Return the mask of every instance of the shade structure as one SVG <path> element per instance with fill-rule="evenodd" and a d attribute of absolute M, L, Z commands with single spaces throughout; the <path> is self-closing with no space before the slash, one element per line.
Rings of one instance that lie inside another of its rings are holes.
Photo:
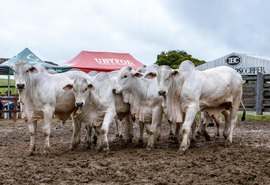
<path fill-rule="evenodd" d="M 138 61 L 134 58 L 128 53 L 123 53 L 103 52 L 82 51 L 79 54 L 69 61 L 61 65 L 68 66 L 69 66 L 76 69 L 79 69 L 85 72 L 95 71 L 102 72 L 100 71 L 106 72 L 120 69 L 125 66 L 129 66 L 133 68 L 134 69 L 136 69 L 143 65 L 142 63 Z"/>
<path fill-rule="evenodd" d="M 48 69 L 53 69 L 59 73 L 67 71 L 71 69 L 71 67 L 67 66 L 55 66 L 47 63 L 43 61 L 38 57 L 30 50 L 27 48 L 26 48 L 23 50 L 15 56 L 11 58 L 5 62 L 0 65 L 0 74 L 3 75 L 12 75 L 13 73 L 13 72 L 10 68 L 11 65 L 18 61 L 23 61 L 27 63 L 31 66 L 38 64 L 42 64 L 43 65 Z"/>

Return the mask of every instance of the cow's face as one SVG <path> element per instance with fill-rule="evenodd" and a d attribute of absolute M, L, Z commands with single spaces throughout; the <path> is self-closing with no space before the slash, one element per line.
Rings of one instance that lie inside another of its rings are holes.
<path fill-rule="evenodd" d="M 132 86 L 132 78 L 140 77 L 142 76 L 141 74 L 137 72 L 133 73 L 131 68 L 129 67 L 125 67 L 123 68 L 119 71 L 116 84 L 113 90 L 113 92 L 117 93 L 121 93 L 122 91 L 127 90 Z"/>
<path fill-rule="evenodd" d="M 168 90 L 172 83 L 173 78 L 177 75 L 179 74 L 179 72 L 170 68 L 169 66 L 161 66 L 157 67 L 157 72 L 152 72 L 145 74 L 145 78 L 153 78 L 157 77 L 157 79 L 159 91 L 158 90 L 159 95 L 164 96 L 166 96 L 168 92 Z"/>
<path fill-rule="evenodd" d="M 30 73 L 37 73 L 37 69 L 34 67 L 29 66 L 27 63 L 19 61 L 20 62 L 17 62 L 12 66 L 11 67 L 13 71 L 14 75 L 14 79 L 16 83 L 15 86 L 17 89 L 21 90 L 25 88 L 29 77 Z"/>
<path fill-rule="evenodd" d="M 75 98 L 75 106 L 79 108 L 84 106 L 87 98 L 89 95 L 91 90 L 94 88 L 92 84 L 88 84 L 87 80 L 83 78 L 78 78 L 71 84 L 66 85 L 63 89 L 67 91 L 69 91 L 73 90 L 73 91 Z"/>

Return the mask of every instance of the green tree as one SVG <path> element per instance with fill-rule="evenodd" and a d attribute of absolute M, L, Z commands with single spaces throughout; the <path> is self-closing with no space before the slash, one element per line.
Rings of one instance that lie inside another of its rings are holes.
<path fill-rule="evenodd" d="M 167 65 L 175 69 L 178 68 L 182 61 L 183 62 L 185 60 L 189 60 L 193 62 L 195 65 L 196 66 L 200 65 L 204 63 L 205 63 L 205 61 L 197 59 L 192 57 L 192 55 L 188 54 L 186 51 L 182 50 L 171 50 L 167 52 L 162 51 L 157 57 L 157 60 L 155 64 L 160 65 Z"/>

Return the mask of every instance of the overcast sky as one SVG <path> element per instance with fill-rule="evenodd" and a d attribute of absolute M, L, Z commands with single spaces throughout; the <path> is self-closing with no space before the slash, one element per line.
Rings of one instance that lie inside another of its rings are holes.
<path fill-rule="evenodd" d="M 43 60 L 47 60 L 60 63 L 70 60 L 82 50 L 120 52 L 130 53 L 136 59 L 147 65 L 154 63 L 158 54 L 162 51 L 177 50 L 184 50 L 198 59 L 210 61 L 233 52 L 258 55 L 270 56 L 270 1 L 266 0 L 75 0 L 0 0 L 0 57 L 12 57 L 22 50 L 27 47 Z"/>

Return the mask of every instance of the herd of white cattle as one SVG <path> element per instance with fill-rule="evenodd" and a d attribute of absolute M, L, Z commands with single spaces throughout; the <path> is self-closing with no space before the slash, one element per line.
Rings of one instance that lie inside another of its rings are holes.
<path fill-rule="evenodd" d="M 42 65 L 37 65 L 32 67 L 22 61 L 18 61 L 14 65 L 10 66 L 13 70 L 16 83 L 16 87 L 19 91 L 20 99 L 23 115 L 28 123 L 30 134 L 30 144 L 29 155 L 34 154 L 35 148 L 35 140 L 37 121 L 43 118 L 43 128 L 45 139 L 44 154 L 47 155 L 50 149 L 50 129 L 53 117 L 56 116 L 64 122 L 71 117 L 73 124 L 73 131 L 71 145 L 71 149 L 76 148 L 80 142 L 81 138 L 81 126 L 83 122 L 87 129 L 87 143 L 91 145 L 92 131 L 93 129 L 97 135 L 97 144 L 96 149 L 103 149 L 106 153 L 109 152 L 108 132 L 111 124 L 120 120 L 125 126 L 124 136 L 123 140 L 126 142 L 131 141 L 133 136 L 133 124 L 134 120 L 138 120 L 140 131 L 138 142 L 143 145 L 143 132 L 145 126 L 147 134 L 147 148 L 152 148 L 155 140 L 160 137 L 160 127 L 163 116 L 167 118 L 171 127 L 174 123 L 176 127 L 174 134 L 176 138 L 182 137 L 179 151 L 185 151 L 189 148 L 191 140 L 195 139 L 196 129 L 195 115 L 200 112 L 202 119 L 202 129 L 205 135 L 209 137 L 205 128 L 206 124 L 209 119 L 214 119 L 218 125 L 221 114 L 224 115 L 225 125 L 223 135 L 228 142 L 232 142 L 233 132 L 237 118 L 237 113 L 241 102 L 242 94 L 242 76 L 230 67 L 223 66 L 201 71 L 196 70 L 194 64 L 190 61 L 183 61 L 178 70 L 173 69 L 167 66 L 161 66 L 153 65 L 134 70 L 129 67 L 124 67 L 120 70 L 107 73 L 104 72 L 87 74 L 80 71 L 70 71 L 58 74 L 51 74 Z M 172 128 L 169 133 L 172 134 Z"/>

